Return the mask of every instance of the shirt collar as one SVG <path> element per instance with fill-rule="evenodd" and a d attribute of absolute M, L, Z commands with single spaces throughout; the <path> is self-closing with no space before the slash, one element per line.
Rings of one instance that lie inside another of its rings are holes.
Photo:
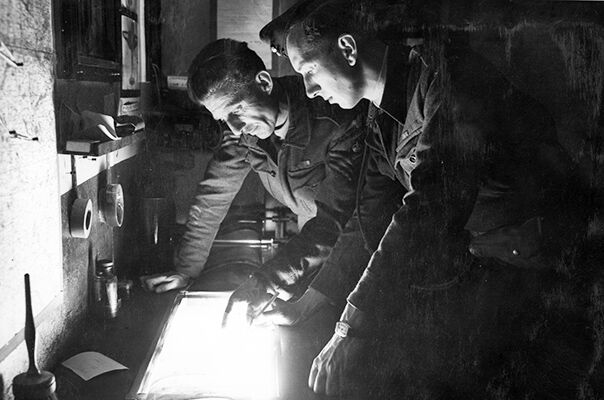
<path fill-rule="evenodd" d="M 286 115 L 285 118 L 286 118 L 284 122 L 280 126 L 276 127 L 273 133 L 281 140 L 285 138 L 288 132 L 290 125 L 291 105 L 289 98 L 290 97 L 286 95 L 287 99 L 287 103 L 286 108 L 282 111 L 284 111 Z"/>
<path fill-rule="evenodd" d="M 283 142 L 286 145 L 303 148 L 310 142 L 311 123 L 308 103 L 313 101 L 307 98 L 305 93 L 304 86 L 302 79 L 297 77 L 288 77 L 276 78 L 287 96 L 289 110 L 287 123 L 281 129 L 287 129 Z"/>

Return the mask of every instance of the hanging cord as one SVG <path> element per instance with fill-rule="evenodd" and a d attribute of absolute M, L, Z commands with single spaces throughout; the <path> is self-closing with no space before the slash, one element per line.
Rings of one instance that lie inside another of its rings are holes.
<path fill-rule="evenodd" d="M 77 174 L 76 165 L 76 156 L 72 154 L 71 156 L 70 154 L 70 162 L 71 172 L 70 170 L 71 178 L 72 190 L 73 190 L 77 198 L 79 197 L 78 188 Z"/>
<path fill-rule="evenodd" d="M 156 93 L 158 101 L 158 105 L 161 109 L 162 103 L 160 86 L 160 82 L 161 72 L 159 66 L 154 63 L 151 64 L 152 67 L 154 79 Z"/>
<path fill-rule="evenodd" d="M 362 190 L 365 183 L 365 177 L 367 170 L 367 164 L 368 150 L 370 146 L 368 142 L 368 136 L 372 130 L 371 126 L 375 123 L 375 119 L 377 115 L 378 109 L 373 103 L 370 103 L 367 113 L 367 118 L 365 122 L 366 132 L 364 140 L 365 144 L 363 154 L 360 173 L 358 179 L 355 198 L 355 212 L 356 212 L 359 225 L 359 229 L 361 236 L 366 248 L 369 250 L 371 247 L 364 230 L 360 207 Z"/>
<path fill-rule="evenodd" d="M 367 161 L 368 147 L 367 143 L 365 143 L 362 160 L 360 173 L 357 181 L 357 185 L 355 199 L 355 209 L 359 225 L 359 229 L 361 236 L 366 248 L 370 249 L 370 245 L 368 241 L 363 228 L 363 224 L 361 216 L 360 207 L 362 188 L 365 183 L 365 176 L 367 165 Z"/>

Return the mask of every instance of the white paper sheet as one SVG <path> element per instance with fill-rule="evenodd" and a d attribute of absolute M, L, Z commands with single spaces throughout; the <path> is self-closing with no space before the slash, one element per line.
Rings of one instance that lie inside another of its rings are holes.
<path fill-rule="evenodd" d="M 61 364 L 70 369 L 86 381 L 105 373 L 116 370 L 124 370 L 129 368 L 98 352 L 82 352 L 66 360 Z"/>

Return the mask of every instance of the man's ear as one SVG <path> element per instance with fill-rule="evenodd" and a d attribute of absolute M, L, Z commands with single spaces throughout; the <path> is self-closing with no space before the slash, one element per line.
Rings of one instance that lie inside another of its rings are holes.
<path fill-rule="evenodd" d="M 268 72 L 264 70 L 262 70 L 257 73 L 255 77 L 255 81 L 261 91 L 265 92 L 266 94 L 270 94 L 272 91 L 273 87 L 273 83 L 272 78 Z"/>
<path fill-rule="evenodd" d="M 337 43 L 341 53 L 346 61 L 350 66 L 356 65 L 358 57 L 357 45 L 356 41 L 352 35 L 348 34 L 343 34 L 338 37 Z"/>

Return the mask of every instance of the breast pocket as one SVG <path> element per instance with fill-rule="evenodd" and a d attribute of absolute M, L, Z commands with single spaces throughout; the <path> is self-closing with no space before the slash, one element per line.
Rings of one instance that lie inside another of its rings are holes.
<path fill-rule="evenodd" d="M 255 172 L 260 173 L 265 173 L 269 174 L 274 177 L 277 173 L 277 167 L 267 154 L 261 152 L 257 152 L 250 150 L 246 156 L 245 160 Z"/>
<path fill-rule="evenodd" d="M 289 185 L 296 203 L 297 207 L 296 211 L 298 215 L 304 215 L 312 219 L 316 214 L 316 208 L 315 201 L 319 192 L 320 186 L 325 179 L 325 163 L 321 161 L 314 161 L 311 159 L 303 158 L 294 163 L 291 163 L 287 172 Z"/>
<path fill-rule="evenodd" d="M 396 161 L 397 169 L 402 169 L 405 175 L 409 176 L 417 164 L 417 160 L 416 147 L 422 132 L 422 126 L 421 121 L 416 121 L 415 123 L 408 126 L 407 125 L 400 131 L 396 151 Z"/>
<path fill-rule="evenodd" d="M 287 170 L 290 186 L 294 191 L 303 188 L 312 189 L 318 186 L 325 177 L 325 161 L 318 152 L 309 152 L 302 149 L 290 148 L 287 154 L 283 155 L 287 158 Z"/>
<path fill-rule="evenodd" d="M 288 170 L 289 177 L 291 186 L 294 190 L 302 188 L 306 188 L 314 190 L 325 178 L 325 163 L 323 162 L 314 163 L 310 162 L 303 162 L 294 166 Z"/>

